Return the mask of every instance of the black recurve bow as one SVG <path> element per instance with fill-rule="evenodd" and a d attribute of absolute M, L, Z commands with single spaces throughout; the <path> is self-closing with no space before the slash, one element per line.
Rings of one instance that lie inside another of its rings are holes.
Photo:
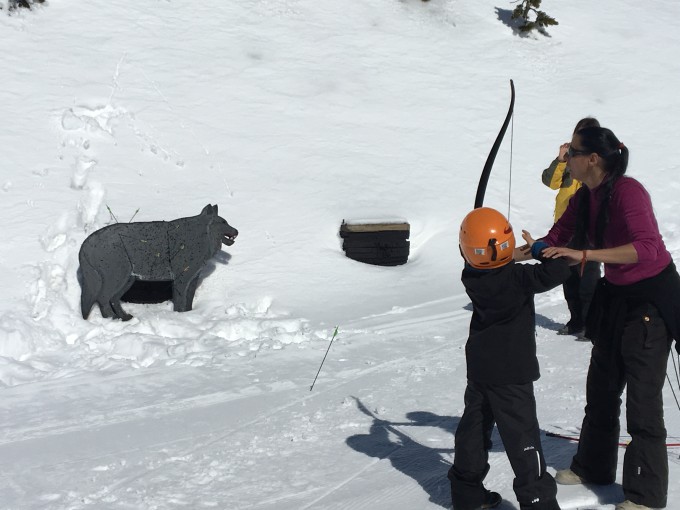
<path fill-rule="evenodd" d="M 511 92 L 511 100 L 508 112 L 501 129 L 494 143 L 488 156 L 481 175 L 476 195 L 474 207 L 475 209 L 483 206 L 484 197 L 490 173 L 498 151 L 508 126 L 514 110 L 515 92 L 513 80 L 510 80 Z"/>

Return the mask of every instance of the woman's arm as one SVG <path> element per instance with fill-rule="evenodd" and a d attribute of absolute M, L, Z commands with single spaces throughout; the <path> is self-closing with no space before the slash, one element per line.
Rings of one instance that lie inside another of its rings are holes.
<path fill-rule="evenodd" d="M 630 264 L 638 262 L 638 254 L 633 244 L 630 243 L 613 248 L 599 249 L 577 250 L 561 247 L 547 247 L 541 254 L 547 258 L 566 258 L 573 262 L 592 261 L 613 264 Z"/>

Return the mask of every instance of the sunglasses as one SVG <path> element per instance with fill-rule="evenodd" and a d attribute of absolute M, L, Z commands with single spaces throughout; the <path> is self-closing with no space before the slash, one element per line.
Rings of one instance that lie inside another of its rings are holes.
<path fill-rule="evenodd" d="M 592 151 L 583 150 L 579 150 L 575 149 L 571 146 L 570 146 L 567 152 L 567 156 L 571 158 L 572 157 L 579 155 L 588 155 L 592 153 Z"/>

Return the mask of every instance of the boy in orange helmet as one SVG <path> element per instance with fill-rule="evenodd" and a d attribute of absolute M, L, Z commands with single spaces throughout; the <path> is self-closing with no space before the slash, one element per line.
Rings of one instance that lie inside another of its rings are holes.
<path fill-rule="evenodd" d="M 470 212 L 462 222 L 460 230 L 460 250 L 466 262 L 462 275 L 462 281 L 474 307 L 466 347 L 467 385 L 464 398 L 465 408 L 455 434 L 455 457 L 447 477 L 451 482 L 453 510 L 476 510 L 496 507 L 502 500 L 500 494 L 485 489 L 483 481 L 489 469 L 488 452 L 491 447 L 491 432 L 496 424 L 515 475 L 513 487 L 521 510 L 559 510 L 554 479 L 546 470 L 540 439 L 533 385 L 540 375 L 536 351 L 534 295 L 554 288 L 570 276 L 570 268 L 564 260 L 541 260 L 540 251 L 548 245 L 535 241 L 526 232 L 522 235 L 532 249 L 532 255 L 540 260 L 542 264 L 516 264 L 514 260 L 515 240 L 511 225 L 501 213 L 491 208 L 481 207 Z"/>

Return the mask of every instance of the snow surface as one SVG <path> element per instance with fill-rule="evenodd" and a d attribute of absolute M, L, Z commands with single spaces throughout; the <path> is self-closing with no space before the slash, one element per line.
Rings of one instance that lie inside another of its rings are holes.
<path fill-rule="evenodd" d="M 544 2 L 543 8 L 561 22 L 545 36 L 520 37 L 507 25 L 512 3 L 448 0 L 258 0 L 191 2 L 187 0 L 51 2 L 30 11 L 0 12 L 0 105 L 2 113 L 0 179 L 0 274 L 0 509 L 417 509 L 449 507 L 449 489 L 445 475 L 453 454 L 453 431 L 462 412 L 465 381 L 464 349 L 470 312 L 459 278 L 458 225 L 472 205 L 481 168 L 508 108 L 510 77 L 518 88 L 515 115 L 492 172 L 485 204 L 508 212 L 515 227 L 541 236 L 551 224 L 555 193 L 541 184 L 540 175 L 581 116 L 595 115 L 631 148 L 630 172 L 650 190 L 667 247 L 680 260 L 680 220 L 677 214 L 680 164 L 671 149 L 676 146 L 680 105 L 680 4 L 676 0 Z M 190 313 L 173 313 L 170 303 L 123 306 L 136 317 L 128 322 L 80 317 L 77 252 L 86 235 L 112 222 L 167 220 L 195 215 L 209 202 L 241 233 L 236 242 L 208 264 Z M 579 434 L 590 345 L 555 335 L 568 313 L 559 288 L 537 298 L 538 346 L 543 377 L 535 384 L 540 424 L 547 433 Z M 369 266 L 344 258 L 338 231 L 343 219 L 409 220 L 412 250 L 408 264 L 397 267 Z M 611 508 L 622 496 L 619 484 L 602 490 L 560 487 L 558 498 L 563 508 Z M 502 510 L 516 509 L 511 469 L 497 435 L 487 485 L 504 496 Z M 550 470 L 566 467 L 576 448 L 572 441 L 543 437 Z M 670 449 L 670 508 L 680 509 L 680 449 Z M 680 438 L 680 414 L 668 384 L 665 390 L 667 428 L 672 442 Z M 309 389 L 336 326 L 340 329 L 313 390 Z"/>

